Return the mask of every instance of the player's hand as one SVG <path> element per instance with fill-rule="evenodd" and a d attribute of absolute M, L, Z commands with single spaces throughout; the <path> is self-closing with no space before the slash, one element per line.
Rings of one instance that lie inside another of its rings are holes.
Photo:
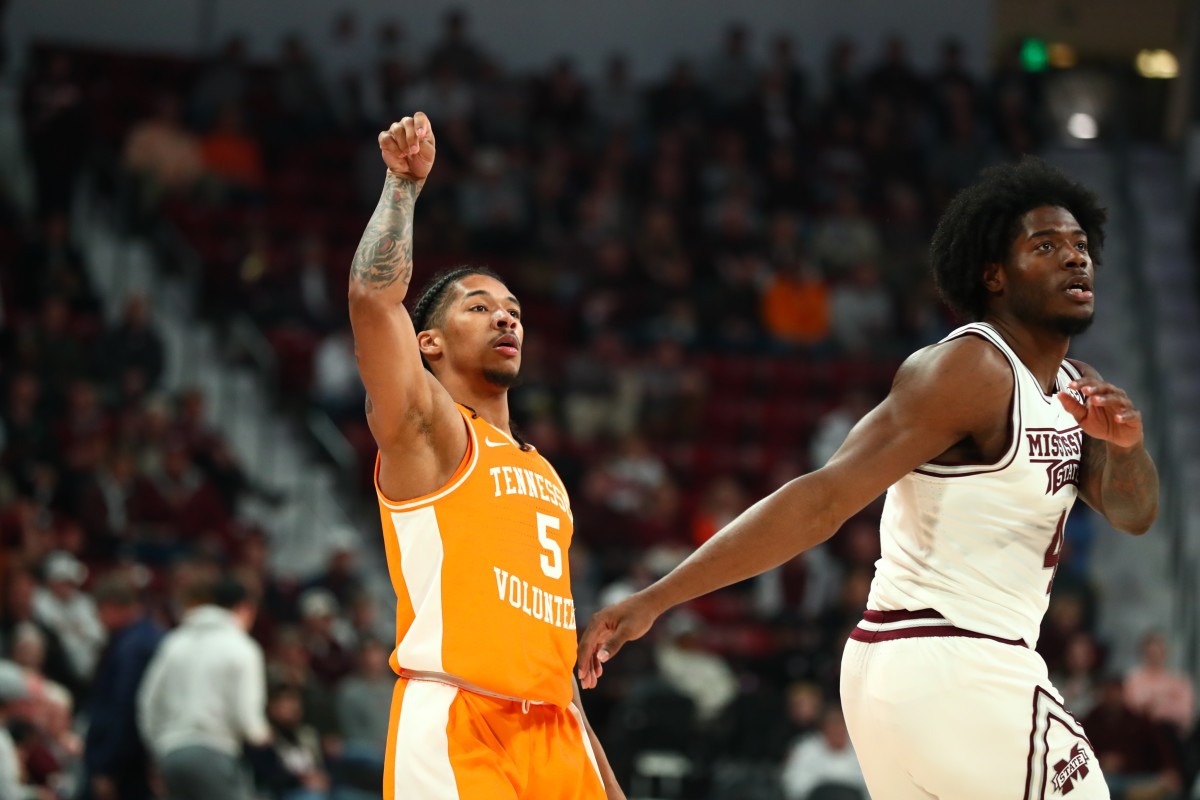
<path fill-rule="evenodd" d="M 436 143 L 430 122 L 424 112 L 416 112 L 413 116 L 404 118 L 394 123 L 385 131 L 379 132 L 378 139 L 382 157 L 390 173 L 400 178 L 423 183 L 431 171 L 436 155 Z"/>
<path fill-rule="evenodd" d="M 612 658 L 626 642 L 639 638 L 647 632 L 657 617 L 657 613 L 653 611 L 645 601 L 642 594 L 638 593 L 599 611 L 590 620 L 580 640 L 577 658 L 577 674 L 583 688 L 594 688 L 603 672 L 603 664 Z"/>
<path fill-rule="evenodd" d="M 1084 433 L 1096 439 L 1105 441 L 1119 447 L 1133 447 L 1141 444 L 1144 438 L 1141 414 L 1123 390 L 1097 377 L 1085 376 L 1068 384 L 1082 394 L 1085 400 L 1082 404 L 1066 391 L 1060 392 L 1058 397 L 1063 406 L 1076 419 Z"/>

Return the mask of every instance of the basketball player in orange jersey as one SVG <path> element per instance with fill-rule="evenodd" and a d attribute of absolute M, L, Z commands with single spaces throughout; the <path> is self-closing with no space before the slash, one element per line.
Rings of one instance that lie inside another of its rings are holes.
<path fill-rule="evenodd" d="M 562 484 L 549 462 L 511 433 L 507 392 L 518 376 L 524 332 L 519 302 L 493 273 L 466 267 L 435 279 L 409 314 L 403 304 L 413 270 L 413 218 L 415 203 L 435 161 L 435 138 L 427 116 L 417 112 L 378 135 L 387 172 L 383 192 L 354 257 L 349 284 L 349 306 L 360 373 L 367 390 L 367 418 L 379 449 L 375 479 L 389 569 L 397 597 L 397 644 L 390 661 L 397 674 L 387 752 L 384 797 L 397 800 L 583 800 L 625 798 L 582 711 L 572 670 L 576 651 L 575 618 L 567 556 L 572 534 L 571 506 Z"/>
<path fill-rule="evenodd" d="M 1101 251 L 1105 213 L 1094 194 L 1038 160 L 991 169 L 950 203 L 932 239 L 931 262 L 942 297 L 974 321 L 911 356 L 899 369 L 888 397 L 858 424 L 825 467 L 793 480 L 751 507 L 658 583 L 594 615 L 580 642 L 579 673 L 589 688 L 625 642 L 643 635 L 660 614 L 679 603 L 770 569 L 831 536 L 842 523 L 885 490 L 881 550 L 864 617 L 847 640 L 842 662 L 841 693 L 846 721 L 872 797 L 889 800 L 1006 800 L 1044 798 L 1087 800 L 1110 797 L 1096 757 L 1080 725 L 1066 710 L 1034 648 L 1061 551 L 1064 523 L 1077 494 L 1118 529 L 1140 536 L 1151 526 L 1157 514 L 1157 472 L 1143 445 L 1142 417 L 1125 392 L 1104 380 L 1089 366 L 1066 357 L 1071 336 L 1082 332 L 1092 321 L 1094 264 Z"/>

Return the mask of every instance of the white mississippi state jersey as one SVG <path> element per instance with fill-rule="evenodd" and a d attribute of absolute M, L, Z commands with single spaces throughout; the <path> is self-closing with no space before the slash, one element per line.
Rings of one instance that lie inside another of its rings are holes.
<path fill-rule="evenodd" d="M 976 322 L 953 331 L 943 342 L 965 336 L 979 336 L 998 348 L 1008 359 L 1014 374 L 1009 447 L 999 459 L 991 464 L 946 466 L 927 462 L 889 488 L 881 520 L 881 551 L 867 606 L 881 611 L 934 609 L 955 626 L 1005 639 L 1019 639 L 1035 647 L 1062 545 L 1065 520 L 1076 498 L 1084 432 L 1054 394 L 1046 395 L 1036 378 L 990 325 Z M 1055 394 L 1081 373 L 1065 360 L 1058 371 Z"/>

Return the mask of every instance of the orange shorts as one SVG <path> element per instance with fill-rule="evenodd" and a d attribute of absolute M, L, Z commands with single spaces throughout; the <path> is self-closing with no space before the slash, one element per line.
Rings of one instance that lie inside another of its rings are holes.
<path fill-rule="evenodd" d="M 606 797 L 589 741 L 574 703 L 564 710 L 550 705 L 529 705 L 477 695 L 443 683 L 399 678 L 393 696 L 384 782 L 384 800 L 602 800 Z"/>

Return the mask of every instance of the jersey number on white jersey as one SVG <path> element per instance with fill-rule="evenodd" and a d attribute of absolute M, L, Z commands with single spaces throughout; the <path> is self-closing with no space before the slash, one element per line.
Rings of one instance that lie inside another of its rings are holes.
<path fill-rule="evenodd" d="M 1050 580 L 1047 586 L 1046 595 L 1050 594 L 1059 563 L 1065 537 L 1064 532 L 1065 521 L 1069 512 L 1065 509 L 1061 514 L 1054 533 L 1044 556 L 1044 567 L 1052 570 Z"/>

